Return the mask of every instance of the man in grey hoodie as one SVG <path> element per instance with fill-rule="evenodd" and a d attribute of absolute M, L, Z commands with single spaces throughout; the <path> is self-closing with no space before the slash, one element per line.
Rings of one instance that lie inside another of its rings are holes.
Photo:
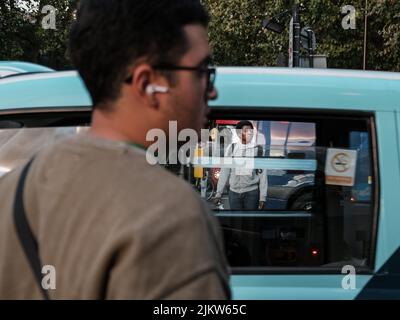
<path fill-rule="evenodd" d="M 219 204 L 224 189 L 229 179 L 229 202 L 231 210 L 259 210 L 263 209 L 266 201 L 268 184 L 267 177 L 267 171 L 264 169 L 249 168 L 244 165 L 234 165 L 230 168 L 222 168 L 221 170 L 214 202 Z M 234 158 L 237 157 L 244 158 L 249 157 L 253 158 L 257 156 L 262 156 L 263 152 L 261 147 L 253 142 L 254 132 L 253 124 L 249 121 L 245 120 L 240 122 L 235 126 L 240 140 L 236 143 L 232 143 L 227 149 L 225 153 L 225 158 L 230 157 Z"/>

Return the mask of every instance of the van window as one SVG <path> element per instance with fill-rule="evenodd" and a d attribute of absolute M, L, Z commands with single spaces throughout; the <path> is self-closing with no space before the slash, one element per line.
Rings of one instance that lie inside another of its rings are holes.
<path fill-rule="evenodd" d="M 208 141 L 198 146 L 198 157 L 185 166 L 166 166 L 193 185 L 193 187 L 209 205 L 219 220 L 222 227 L 228 261 L 233 268 L 309 267 L 330 269 L 335 267 L 339 273 L 342 266 L 371 267 L 373 262 L 371 258 L 374 241 L 373 227 L 377 177 L 374 171 L 371 125 L 372 118 L 364 115 L 350 117 L 337 115 L 329 117 L 294 115 L 283 117 L 275 115 L 268 117 L 258 116 L 249 120 L 253 128 L 248 145 L 236 127 L 243 118 L 210 120 L 209 128 L 212 133 Z M 0 176 L 26 161 L 40 149 L 62 138 L 89 129 L 83 121 L 81 126 L 20 128 L 16 125 L 3 124 L 0 130 Z M 224 169 L 226 182 L 218 195 L 218 186 Z M 265 199 L 260 198 L 261 189 L 266 187 Z M 260 199 L 265 201 L 263 207 L 259 209 Z M 249 193 L 251 197 L 247 197 L 243 193 Z"/>
<path fill-rule="evenodd" d="M 84 126 L 64 127 L 49 127 L 29 128 L 9 129 L 4 126 L 0 126 L 0 177 L 18 166 L 23 164 L 40 150 L 45 147 L 61 139 L 78 133 L 83 130 L 87 130 L 89 128 Z"/>
<path fill-rule="evenodd" d="M 224 235 L 227 256 L 231 267 L 304 267 L 339 268 L 348 264 L 358 267 L 370 267 L 371 261 L 375 179 L 372 167 L 370 118 L 324 117 L 304 117 L 288 118 L 274 116 L 269 119 L 249 119 L 254 131 L 248 140 L 235 128 L 243 119 L 213 120 L 208 128 L 214 132 L 208 142 L 199 146 L 201 153 L 186 170 L 185 177 L 208 203 L 220 221 Z M 214 137 L 218 132 L 223 138 Z"/>

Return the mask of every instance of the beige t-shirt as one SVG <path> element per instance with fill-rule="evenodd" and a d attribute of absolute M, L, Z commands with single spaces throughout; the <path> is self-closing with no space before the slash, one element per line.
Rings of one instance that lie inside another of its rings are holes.
<path fill-rule="evenodd" d="M 43 150 L 35 158 L 27 177 L 24 193 L 24 202 L 30 226 L 37 239 L 42 264 L 54 266 L 56 273 L 56 290 L 49 290 L 50 298 L 55 299 L 223 299 L 230 297 L 229 276 L 218 224 L 201 199 L 188 184 L 164 169 L 147 163 L 144 152 L 125 143 L 107 141 L 86 133 L 65 140 Z M 38 299 L 42 297 L 16 234 L 13 219 L 13 204 L 17 183 L 23 168 L 19 168 L 0 178 L 0 299 Z"/>

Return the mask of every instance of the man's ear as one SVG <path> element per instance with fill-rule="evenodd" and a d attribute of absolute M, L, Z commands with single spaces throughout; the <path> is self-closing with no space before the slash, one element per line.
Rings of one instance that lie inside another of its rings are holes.
<path fill-rule="evenodd" d="M 153 69 L 150 65 L 146 64 L 141 64 L 137 66 L 132 71 L 132 76 L 131 89 L 133 93 L 137 100 L 141 101 L 146 105 L 154 108 L 158 108 L 159 104 L 158 98 L 154 94 L 149 91 L 153 82 L 155 82 L 156 76 Z"/>
<path fill-rule="evenodd" d="M 158 107 L 159 103 L 160 95 L 169 93 L 170 89 L 168 85 L 168 81 L 162 76 L 157 74 L 151 66 L 147 64 L 143 64 L 136 67 L 132 72 L 132 77 L 131 88 L 137 99 L 141 100 L 148 103 L 154 107 Z"/>
<path fill-rule="evenodd" d="M 146 89 L 151 82 L 151 81 L 154 76 L 153 74 L 154 72 L 150 65 L 146 64 L 142 64 L 137 66 L 133 71 L 132 69 L 132 77 L 133 75 L 131 86 L 132 84 L 132 88 L 134 91 L 135 95 L 142 98 L 146 98 L 147 96 Z"/>

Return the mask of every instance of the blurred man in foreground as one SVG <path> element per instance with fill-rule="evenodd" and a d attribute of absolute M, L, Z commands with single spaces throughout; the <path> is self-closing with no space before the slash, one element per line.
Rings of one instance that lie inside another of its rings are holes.
<path fill-rule="evenodd" d="M 203 127 L 207 113 L 207 100 L 215 98 L 217 93 L 213 86 L 214 70 L 209 68 L 210 52 L 207 35 L 208 16 L 198 0 L 82 0 L 70 38 L 71 57 L 93 99 L 92 126 L 90 132 L 66 140 L 40 152 L 27 167 L 14 170 L 0 180 L 0 235 L 0 298 L 109 299 L 222 299 L 229 298 L 228 274 L 219 227 L 198 196 L 189 185 L 160 167 L 149 166 L 144 152 L 151 142 L 145 141 L 149 129 L 158 128 L 167 133 L 169 121 L 177 121 L 178 129 L 191 128 L 198 131 Z M 56 273 L 56 286 L 51 291 L 41 287 L 39 267 L 44 265 L 53 266 Z M 18 181 L 23 188 L 23 201 L 14 202 Z M 31 238 L 25 236 L 27 229 L 31 231 Z M 20 219 L 25 213 L 27 224 Z M 26 212 L 19 207 L 22 202 Z"/>

